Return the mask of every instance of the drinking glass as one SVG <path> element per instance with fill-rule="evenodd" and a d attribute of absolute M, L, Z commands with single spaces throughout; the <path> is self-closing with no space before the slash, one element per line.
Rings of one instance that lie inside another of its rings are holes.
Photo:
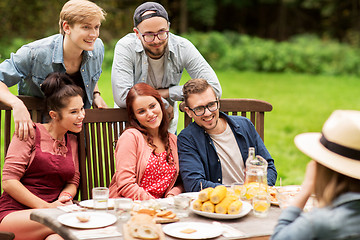
<path fill-rule="evenodd" d="M 130 217 L 131 215 L 131 211 L 133 206 L 133 202 L 132 199 L 128 198 L 116 198 L 118 199 L 114 199 L 114 207 L 115 213 L 119 219 L 123 221 L 127 221 Z"/>
<path fill-rule="evenodd" d="M 271 205 L 269 193 L 265 191 L 266 192 L 261 191 L 254 195 L 253 200 L 252 198 L 253 211 L 254 215 L 258 217 L 266 217 L 270 208 L 270 203 Z"/>
<path fill-rule="evenodd" d="M 240 199 L 241 194 L 243 186 L 243 183 L 239 182 L 236 182 L 232 184 L 231 187 L 236 196 Z"/>
<path fill-rule="evenodd" d="M 94 209 L 103 209 L 107 210 L 108 206 L 109 193 L 109 189 L 105 187 L 96 187 L 92 189 L 92 195 L 93 199 Z"/>
<path fill-rule="evenodd" d="M 186 196 L 182 196 L 176 195 L 178 196 L 174 196 L 174 205 L 176 213 L 179 218 L 188 217 L 189 215 L 189 209 L 191 200 L 192 199 Z"/>

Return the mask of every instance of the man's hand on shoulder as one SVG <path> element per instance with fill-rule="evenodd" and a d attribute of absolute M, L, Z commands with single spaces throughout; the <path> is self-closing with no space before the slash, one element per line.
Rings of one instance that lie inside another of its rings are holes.
<path fill-rule="evenodd" d="M 13 115 L 15 126 L 15 134 L 20 140 L 24 140 L 26 141 L 29 137 L 33 138 L 35 135 L 34 124 L 30 117 L 28 110 L 24 104 L 19 104 L 14 107 L 13 108 Z"/>
<path fill-rule="evenodd" d="M 108 108 L 107 104 L 105 102 L 101 96 L 100 94 L 94 94 L 93 105 L 94 108 Z"/>

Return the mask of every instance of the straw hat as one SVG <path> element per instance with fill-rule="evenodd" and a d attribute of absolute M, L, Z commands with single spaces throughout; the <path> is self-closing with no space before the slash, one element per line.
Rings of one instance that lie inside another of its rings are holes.
<path fill-rule="evenodd" d="M 296 136 L 294 141 L 297 147 L 304 153 L 321 164 L 333 170 L 342 174 L 353 178 L 360 179 L 360 111 L 348 110 L 337 110 L 332 113 L 323 126 L 322 133 L 304 133 Z"/>

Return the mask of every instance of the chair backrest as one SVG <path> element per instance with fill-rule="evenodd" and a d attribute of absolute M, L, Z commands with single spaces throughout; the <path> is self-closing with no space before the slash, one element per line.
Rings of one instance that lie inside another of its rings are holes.
<path fill-rule="evenodd" d="M 91 199 L 92 195 L 91 191 L 93 187 L 105 186 L 108 187 L 115 172 L 115 160 L 114 151 L 117 139 L 124 130 L 128 120 L 127 112 L 126 109 L 116 108 L 110 108 L 108 109 L 86 109 L 86 111 L 83 128 L 78 137 L 79 145 L 79 160 L 80 174 L 81 176 L 79 189 L 80 199 L 83 200 Z"/>
<path fill-rule="evenodd" d="M 0 170 L 2 171 L 1 165 L 5 159 L 6 153 L 10 143 L 12 136 L 14 132 L 14 124 L 12 120 L 12 108 L 0 102 Z M 32 119 L 35 122 L 41 122 L 43 117 L 44 103 L 43 99 L 34 97 L 26 96 L 17 96 L 22 100 L 29 111 Z M 2 193 L 1 180 L 0 182 L 0 188 Z"/>
<path fill-rule="evenodd" d="M 254 99 L 242 99 L 220 99 L 220 111 L 224 112 L 229 115 L 240 115 L 244 117 L 248 117 L 254 125 L 256 129 L 263 141 L 264 141 L 264 120 L 265 112 L 269 112 L 272 111 L 272 105 L 265 101 Z M 187 127 L 191 123 L 193 119 L 189 117 L 185 112 L 184 115 L 184 127 Z M 180 110 L 184 112 L 184 108 L 185 106 L 184 101 L 180 106 Z"/>

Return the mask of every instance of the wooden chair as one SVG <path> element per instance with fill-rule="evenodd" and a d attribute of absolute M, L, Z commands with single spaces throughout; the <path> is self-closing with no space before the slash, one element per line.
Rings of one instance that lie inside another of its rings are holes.
<path fill-rule="evenodd" d="M 0 102 L 0 159 L 0 170 L 2 170 L 1 164 L 5 158 L 7 150 L 9 146 L 12 136 L 14 132 L 14 128 L 12 118 L 12 108 Z M 44 104 L 43 99 L 27 96 L 17 96 L 22 100 L 29 111 L 32 119 L 35 122 L 41 122 L 43 117 L 43 112 Z M 0 182 L 0 188 L 2 193 L 1 182 Z"/>
<path fill-rule="evenodd" d="M 254 99 L 242 99 L 220 99 L 220 111 L 224 112 L 229 115 L 240 115 L 244 117 L 248 117 L 254 125 L 256 129 L 263 141 L 264 141 L 264 122 L 265 112 L 269 112 L 272 111 L 272 105 L 265 101 Z M 184 127 L 188 126 L 192 121 L 193 119 L 188 116 L 184 111 L 185 104 L 183 101 L 180 105 L 180 110 L 184 112 Z"/>
<path fill-rule="evenodd" d="M 112 109 L 86 109 L 85 112 L 84 126 L 78 137 L 79 145 L 79 156 L 80 174 L 81 176 L 79 190 L 80 200 L 92 199 L 92 195 L 91 191 L 93 187 L 104 186 L 108 187 L 115 172 L 115 162 L 114 151 L 118 137 L 125 130 L 125 126 L 128 120 L 126 109 L 110 108 Z"/>

